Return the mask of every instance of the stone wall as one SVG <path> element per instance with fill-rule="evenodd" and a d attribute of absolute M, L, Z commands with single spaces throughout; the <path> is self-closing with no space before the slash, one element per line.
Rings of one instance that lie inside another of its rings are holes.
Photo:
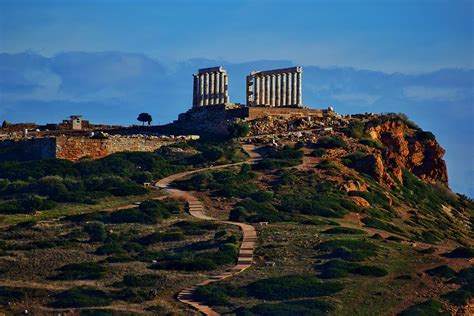
<path fill-rule="evenodd" d="M 51 159 L 55 158 L 55 151 L 56 147 L 54 138 L 42 138 L 38 139 L 10 140 L 0 141 L 0 160 L 32 160 Z"/>
<path fill-rule="evenodd" d="M 98 159 L 117 152 L 152 152 L 163 146 L 178 142 L 178 140 L 168 140 L 154 136 L 111 136 L 110 138 L 98 139 L 83 137 L 56 137 L 56 158 L 76 161 L 86 157 L 93 159 Z"/>

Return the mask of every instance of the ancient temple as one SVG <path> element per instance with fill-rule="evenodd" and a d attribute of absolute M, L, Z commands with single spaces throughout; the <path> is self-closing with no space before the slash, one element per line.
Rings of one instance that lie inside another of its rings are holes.
<path fill-rule="evenodd" d="M 193 90 L 193 108 L 196 108 L 204 106 L 225 104 L 229 103 L 228 86 L 228 76 L 226 71 L 221 67 L 213 67 L 209 68 L 199 69 L 197 74 L 193 74 L 194 79 Z"/>
<path fill-rule="evenodd" d="M 274 107 L 303 107 L 302 100 L 302 67 L 291 67 L 293 68 L 288 68 L 254 72 L 250 73 L 247 77 L 247 84 L 246 99 L 247 106 Z"/>

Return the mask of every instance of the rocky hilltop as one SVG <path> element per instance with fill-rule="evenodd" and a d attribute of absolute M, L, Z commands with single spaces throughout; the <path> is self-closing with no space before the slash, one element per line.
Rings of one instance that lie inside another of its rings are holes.
<path fill-rule="evenodd" d="M 297 141 L 318 147 L 318 141 L 330 137 L 343 142 L 345 146 L 339 146 L 330 140 L 330 144 L 324 145 L 325 149 L 330 149 L 330 158 L 335 159 L 339 158 L 343 159 L 352 154 L 352 160 L 351 167 L 359 171 L 370 175 L 380 183 L 390 186 L 403 182 L 403 170 L 407 170 L 426 182 L 434 184 L 439 183 L 447 185 L 448 179 L 446 164 L 443 158 L 445 151 L 438 143 L 433 133 L 424 131 L 402 114 L 370 115 L 341 116 L 335 113 L 317 120 L 305 118 L 282 118 L 268 117 L 249 121 L 250 131 L 247 141 L 255 141 L 259 143 L 270 143 L 274 145 L 282 144 L 286 141 Z"/>

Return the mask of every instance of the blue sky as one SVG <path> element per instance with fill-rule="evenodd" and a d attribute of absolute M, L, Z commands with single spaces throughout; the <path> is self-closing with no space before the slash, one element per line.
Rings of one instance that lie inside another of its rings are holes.
<path fill-rule="evenodd" d="M 146 111 L 153 115 L 156 123 L 169 122 L 190 106 L 192 82 L 191 73 L 200 67 L 222 65 L 229 71 L 231 101 L 244 102 L 245 74 L 253 70 L 300 65 L 304 66 L 303 85 L 303 102 L 315 108 L 333 105 L 340 113 L 404 111 L 424 128 L 433 131 L 447 151 L 446 157 L 451 185 L 454 190 L 474 196 L 474 115 L 473 110 L 474 52 L 473 41 L 474 1 L 451 0 L 447 1 L 388 0 L 366 1 L 156 1 L 86 0 L 52 1 L 0 0 L 0 120 L 19 121 L 56 122 L 73 113 L 83 114 L 94 122 L 132 124 L 137 112 Z"/>

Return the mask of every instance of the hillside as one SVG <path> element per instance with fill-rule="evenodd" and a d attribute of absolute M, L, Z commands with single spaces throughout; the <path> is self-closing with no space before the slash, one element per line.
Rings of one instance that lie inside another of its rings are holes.
<path fill-rule="evenodd" d="M 39 315 L 76 309 L 85 315 L 167 314 L 176 315 L 197 313 L 189 306 L 175 300 L 182 289 L 193 288 L 192 298 L 220 313 L 243 315 L 422 315 L 467 315 L 472 312 L 474 237 L 473 231 L 474 203 L 470 198 L 452 192 L 448 186 L 448 174 L 443 158 L 444 152 L 433 134 L 422 130 L 403 115 L 388 114 L 336 117 L 330 122 L 316 122 L 298 118 L 291 121 L 265 118 L 237 124 L 248 124 L 249 136 L 220 142 L 201 141 L 161 148 L 157 153 L 121 153 L 94 161 L 69 162 L 56 160 L 0 163 L 0 237 L 0 303 L 7 314 L 28 309 Z M 199 283 L 232 270 L 237 262 L 242 263 L 238 250 L 248 241 L 240 228 L 228 222 L 252 224 L 257 234 L 250 267 L 220 281 L 194 288 Z M 165 190 L 140 185 L 161 179 Z"/>

